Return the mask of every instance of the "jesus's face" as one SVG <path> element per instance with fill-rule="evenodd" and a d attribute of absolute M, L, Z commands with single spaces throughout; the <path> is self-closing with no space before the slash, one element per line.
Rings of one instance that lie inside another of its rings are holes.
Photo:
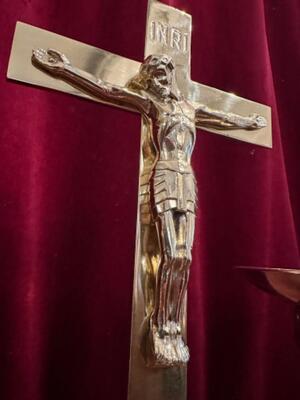
<path fill-rule="evenodd" d="M 169 97 L 171 93 L 173 78 L 173 71 L 172 71 L 165 65 L 161 65 L 159 66 L 153 70 L 153 74 L 150 80 L 149 85 L 150 90 L 155 93 L 158 97 L 165 98 Z"/>

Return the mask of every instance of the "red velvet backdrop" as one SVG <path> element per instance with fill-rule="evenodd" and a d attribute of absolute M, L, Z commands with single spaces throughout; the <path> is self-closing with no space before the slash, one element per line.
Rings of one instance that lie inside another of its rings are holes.
<path fill-rule="evenodd" d="M 142 60 L 147 0 L 99 0 L 95 1 L 47 0 L 2 0 L 1 20 L 0 191 L 0 322 L 0 398 L 4 400 L 126 399 L 134 253 L 140 129 L 140 118 L 136 115 L 56 92 L 7 81 L 5 76 L 15 23 L 20 20 L 134 59 Z M 193 161 L 199 184 L 199 211 L 189 291 L 189 343 L 192 351 L 189 369 L 189 400 L 289 400 L 299 398 L 299 375 L 300 353 L 293 339 L 293 306 L 257 290 L 232 269 L 233 265 L 272 265 L 296 268 L 300 267 L 298 245 L 300 226 L 299 150 L 300 146 L 298 115 L 299 93 L 299 0 L 231 0 L 196 0 L 190 1 L 177 0 L 168 2 L 193 14 L 192 79 L 273 106 L 274 148 L 269 150 L 199 131 Z"/>

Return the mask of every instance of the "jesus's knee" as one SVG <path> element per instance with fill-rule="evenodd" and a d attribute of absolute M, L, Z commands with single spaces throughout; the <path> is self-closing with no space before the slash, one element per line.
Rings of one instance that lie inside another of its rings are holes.
<path fill-rule="evenodd" d="M 164 260 L 166 265 L 171 266 L 176 262 L 177 258 L 177 252 L 174 250 L 169 251 L 166 255 L 165 253 Z"/>
<path fill-rule="evenodd" d="M 178 259 L 185 260 L 188 262 L 191 262 L 192 258 L 191 251 L 186 245 L 180 245 L 182 246 L 178 246 L 176 250 L 176 254 Z"/>
<path fill-rule="evenodd" d="M 191 252 L 186 246 L 178 246 L 177 248 L 165 255 L 164 260 L 162 264 L 163 272 L 166 276 L 170 271 L 172 269 L 188 269 L 192 259 Z"/>
<path fill-rule="evenodd" d="M 170 274 L 171 274 L 172 268 L 176 259 L 176 254 L 174 250 L 174 252 L 170 251 L 169 253 L 164 254 L 160 267 L 161 275 L 163 280 L 167 280 Z"/>
<path fill-rule="evenodd" d="M 187 270 L 189 267 L 191 263 L 192 258 L 190 249 L 189 249 L 185 246 L 181 246 L 177 248 L 176 255 L 176 263 L 181 270 Z"/>

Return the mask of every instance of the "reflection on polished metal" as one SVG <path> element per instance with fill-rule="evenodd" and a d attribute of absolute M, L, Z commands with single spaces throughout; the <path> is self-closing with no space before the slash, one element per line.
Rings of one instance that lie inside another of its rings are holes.
<path fill-rule="evenodd" d="M 186 292 L 194 233 L 196 198 L 195 180 L 191 165 L 191 159 L 197 127 L 263 146 L 271 147 L 271 115 L 269 107 L 190 81 L 191 17 L 187 14 L 157 1 L 150 0 L 148 8 L 145 61 L 141 64 L 49 32 L 20 23 L 17 25 L 7 77 L 71 93 L 138 112 L 142 115 L 142 129 L 136 252 L 133 304 L 129 386 L 128 399 L 133 400 L 147 399 L 166 400 L 184 400 L 186 395 L 186 363 L 190 357 L 186 341 Z"/>
<path fill-rule="evenodd" d="M 300 348 L 300 269 L 289 269 L 274 267 L 255 267 L 243 266 L 241 267 L 236 267 L 237 270 L 244 273 L 250 282 L 260 289 L 274 295 L 278 295 L 294 303 L 295 303 L 295 340 Z"/>
<path fill-rule="evenodd" d="M 248 267 L 244 266 L 242 267 L 237 267 L 236 269 L 244 272 L 251 282 L 261 289 L 270 293 L 276 294 L 281 296 L 295 303 L 300 303 L 300 269 L 287 269 L 275 267 L 270 268 L 264 267 Z"/>

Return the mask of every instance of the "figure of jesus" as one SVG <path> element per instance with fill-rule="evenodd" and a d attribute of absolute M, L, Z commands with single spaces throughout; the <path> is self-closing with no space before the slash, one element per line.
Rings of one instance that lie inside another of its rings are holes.
<path fill-rule="evenodd" d="M 52 49 L 35 49 L 33 53 L 33 64 L 58 78 L 103 101 L 127 107 L 141 113 L 149 128 L 151 145 L 155 150 L 155 155 L 146 184 L 149 189 L 149 207 L 152 221 L 155 224 L 160 251 L 160 262 L 155 278 L 153 307 L 147 318 L 148 357 L 147 364 L 157 368 L 185 364 L 189 358 L 189 351 L 182 335 L 181 318 L 187 286 L 190 266 L 192 258 L 192 248 L 194 236 L 196 201 L 196 185 L 191 163 L 191 158 L 195 142 L 196 128 L 205 126 L 217 129 L 237 129 L 256 130 L 266 126 L 266 119 L 256 114 L 243 116 L 212 109 L 205 105 L 195 106 L 182 95 L 176 83 L 175 66 L 171 57 L 164 55 L 149 55 L 141 65 L 138 74 L 131 79 L 124 88 L 103 81 L 73 66 L 64 54 Z"/>

